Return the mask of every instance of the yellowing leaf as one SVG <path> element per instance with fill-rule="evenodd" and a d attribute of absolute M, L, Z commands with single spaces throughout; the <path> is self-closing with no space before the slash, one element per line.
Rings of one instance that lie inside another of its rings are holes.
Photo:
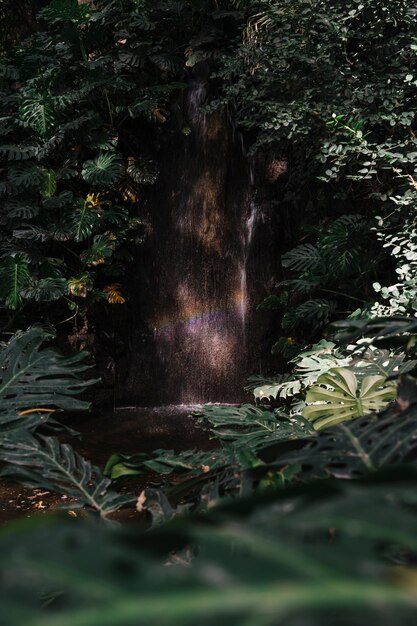
<path fill-rule="evenodd" d="M 118 282 L 108 286 L 103 289 L 104 293 L 106 294 L 107 300 L 110 304 L 121 304 L 125 303 L 126 299 L 124 297 L 121 292 L 121 286 Z"/>

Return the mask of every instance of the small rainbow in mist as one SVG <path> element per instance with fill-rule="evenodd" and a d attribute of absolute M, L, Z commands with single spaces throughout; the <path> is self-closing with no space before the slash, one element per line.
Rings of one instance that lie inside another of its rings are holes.
<path fill-rule="evenodd" d="M 170 316 L 165 316 L 157 320 L 154 324 L 154 332 L 158 334 L 165 334 L 180 327 L 186 327 L 190 330 L 196 330 L 203 325 L 213 324 L 217 324 L 228 318 L 241 317 L 242 301 L 242 296 L 240 292 L 236 292 L 229 307 L 225 308 L 207 311 L 207 308 L 199 307 L 187 307 Z"/>

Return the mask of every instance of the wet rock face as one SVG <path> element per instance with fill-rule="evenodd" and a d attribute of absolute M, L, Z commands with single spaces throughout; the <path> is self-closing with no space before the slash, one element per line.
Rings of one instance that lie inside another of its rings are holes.
<path fill-rule="evenodd" d="M 153 229 L 148 245 L 138 260 L 138 274 L 126 277 L 130 283 L 129 292 L 134 294 L 130 304 L 130 356 L 119 362 L 117 395 L 123 403 L 144 405 L 169 403 L 234 402 L 242 399 L 242 388 L 251 366 L 259 371 L 261 342 L 257 326 L 265 323 L 256 319 L 256 306 L 268 292 L 273 283 L 277 257 L 273 248 L 274 236 L 271 216 L 257 203 L 253 172 L 242 150 L 243 143 L 223 111 L 208 115 L 201 112 L 201 106 L 208 100 L 207 83 L 196 79 L 186 94 L 181 113 L 184 132 L 164 132 L 159 157 L 161 173 L 148 201 Z"/>

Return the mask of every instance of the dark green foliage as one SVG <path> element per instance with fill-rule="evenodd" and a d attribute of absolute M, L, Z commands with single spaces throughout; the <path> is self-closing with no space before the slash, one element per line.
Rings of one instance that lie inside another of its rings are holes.
<path fill-rule="evenodd" d="M 360 307 L 366 316 L 377 298 L 372 284 L 378 285 L 383 299 L 392 301 L 378 315 L 395 314 L 396 300 L 399 313 L 415 308 L 415 270 L 407 272 L 408 263 L 414 263 L 410 248 L 395 274 L 391 274 L 392 266 L 387 260 L 390 249 L 381 245 L 391 238 L 395 257 L 399 238 L 408 241 L 415 227 L 405 221 L 416 202 L 415 166 L 417 151 L 415 118 L 417 63 L 414 27 L 416 11 L 406 0 L 363 3 L 354 0 L 330 2 L 326 0 L 249 0 L 237 3 L 249 18 L 240 45 L 223 59 L 218 75 L 224 82 L 219 104 L 229 103 L 243 128 L 250 129 L 255 142 L 251 150 L 259 152 L 266 169 L 257 173 L 274 186 L 290 216 L 301 222 L 300 245 L 283 256 L 283 266 L 290 274 L 278 285 L 279 297 L 289 299 L 290 309 L 284 319 L 284 328 L 293 330 L 301 344 L 333 319 L 342 319 Z M 327 299 L 327 311 L 318 303 Z M 279 163 L 286 165 L 279 175 Z M 306 220 L 314 226 L 305 228 Z"/>
<path fill-rule="evenodd" d="M 0 460 L 7 465 L 0 470 L 0 476 L 12 478 L 32 487 L 40 488 L 63 494 L 76 500 L 68 504 L 70 508 L 79 508 L 86 506 L 95 511 L 103 517 L 116 510 L 134 501 L 132 496 L 121 495 L 109 489 L 110 481 L 101 474 L 100 470 L 73 450 L 70 445 L 61 443 L 53 437 L 32 436 L 21 431 L 0 441 Z"/>
<path fill-rule="evenodd" d="M 185 68 L 184 48 L 206 19 L 212 22 L 211 11 L 203 5 L 197 12 L 186 3 L 122 2 L 118 3 L 62 1 L 40 2 L 36 9 L 42 9 L 36 19 L 31 11 L 32 33 L 0 57 L 0 153 L 4 161 L 0 177 L 0 193 L 2 197 L 0 246 L 1 304 L 6 309 L 16 309 L 26 302 L 43 302 L 65 297 L 71 310 L 86 312 L 90 302 L 96 301 L 97 283 L 102 290 L 105 274 L 101 267 L 113 264 L 112 279 L 122 281 L 123 265 L 120 260 L 133 258 L 128 247 L 141 243 L 145 237 L 136 224 L 144 222 L 138 202 L 141 185 L 154 183 L 159 169 L 149 157 L 148 137 L 150 124 L 161 124 L 169 118 L 169 103 L 186 84 L 181 81 Z M 83 292 L 81 301 L 63 282 L 95 265 L 100 266 L 88 282 L 87 295 Z M 45 256 L 65 261 L 59 277 L 41 272 L 39 265 Z M 142 113 L 145 118 L 133 128 L 130 121 Z M 11 6 L 4 9 L 4 19 L 12 21 Z M 118 263 L 113 263 L 112 254 L 118 250 Z M 189 25 L 184 31 L 183 17 Z"/>
<path fill-rule="evenodd" d="M 172 450 L 156 450 L 150 455 L 144 453 L 128 456 L 121 454 L 115 454 L 111 456 L 106 465 L 104 473 L 114 480 L 123 477 L 145 474 L 151 471 L 163 476 L 173 474 L 186 474 L 188 477 L 192 475 L 204 474 L 227 466 L 234 465 L 241 467 L 246 467 L 248 463 L 257 462 L 256 456 L 248 454 L 245 459 L 243 450 L 233 446 L 225 446 L 210 452 L 192 450 L 176 453 Z"/>
<path fill-rule="evenodd" d="M 53 339 L 55 335 L 52 330 L 39 327 L 34 327 L 24 332 L 17 333 L 12 339 L 0 352 L 0 397 L 1 401 L 0 420 L 13 420 L 21 411 L 40 408 L 56 408 L 70 411 L 77 410 L 88 410 L 91 404 L 73 397 L 79 394 L 87 387 L 98 382 L 94 380 L 84 381 L 79 375 L 92 367 L 87 362 L 87 354 L 82 352 L 71 356 L 64 356 L 55 349 L 50 347 L 42 347 L 42 344 Z"/>
<path fill-rule="evenodd" d="M 208 515 L 176 521 L 143 535 L 137 530 L 108 529 L 91 524 L 52 522 L 23 527 L 3 534 L 1 540 L 1 570 L 13 573 L 1 590 L 1 601 L 11 626 L 73 626 L 107 624 L 125 626 L 136 624 L 168 626 L 211 625 L 245 626 L 252 624 L 271 626 L 306 624 L 310 626 L 338 625 L 343 626 L 377 624 L 407 626 L 414 622 L 416 590 L 412 555 L 416 552 L 415 525 L 415 472 L 409 468 L 400 473 L 380 476 L 377 482 L 353 484 L 346 481 L 267 493 L 215 508 Z"/>
<path fill-rule="evenodd" d="M 338 302 L 345 302 L 347 307 L 357 308 L 357 302 L 365 302 L 361 297 L 366 286 L 373 265 L 369 265 L 368 258 L 370 246 L 369 221 L 358 215 L 345 215 L 314 230 L 316 244 L 302 244 L 282 256 L 282 265 L 293 276 L 278 284 L 276 288 L 288 290 L 294 296 L 307 299 L 297 306 L 293 306 L 284 316 L 282 326 L 284 330 L 298 330 L 303 326 L 314 332 L 326 326 L 334 317 Z M 324 295 L 328 293 L 334 297 L 311 298 L 311 294 Z"/>
<path fill-rule="evenodd" d="M 41 279 L 27 288 L 22 290 L 22 297 L 28 301 L 49 302 L 59 299 L 69 293 L 68 283 L 65 278 L 59 276 L 55 277 L 51 276 L 51 277 Z"/>
<path fill-rule="evenodd" d="M 256 450 L 270 445 L 279 441 L 285 441 L 308 438 L 315 435 L 315 431 L 306 420 L 299 416 L 291 418 L 279 411 L 271 411 L 266 408 L 246 404 L 239 407 L 231 407 L 219 405 L 206 405 L 203 410 L 201 419 L 209 422 L 214 436 L 224 442 L 231 442 L 237 448 Z"/>
<path fill-rule="evenodd" d="M 149 141 L 151 125 L 164 125 L 171 117 L 172 104 L 188 83 L 188 69 L 198 61 L 220 56 L 219 47 L 228 46 L 243 15 L 225 2 L 226 13 L 207 0 L 200 3 L 135 1 L 129 2 L 83 2 L 54 0 L 40 2 L 29 11 L 31 28 L 23 29 L 28 36 L 16 41 L 0 58 L 0 155 L 5 160 L 0 176 L 0 194 L 5 201 L 0 212 L 0 259 L 11 254 L 27 259 L 25 280 L 16 281 L 16 289 L 0 286 L 3 307 L 10 310 L 32 302 L 31 313 L 42 311 L 32 303 L 58 299 L 59 294 L 71 311 L 85 315 L 103 291 L 107 275 L 122 283 L 124 267 L 132 257 L 131 248 L 144 242 L 146 216 L 140 186 L 155 183 L 159 168 L 152 158 L 153 147 Z M 75 294 L 71 288 L 57 288 L 56 277 L 39 272 L 39 261 L 46 256 L 65 261 L 59 278 L 69 281 L 74 274 L 85 273 L 90 265 L 98 267 L 88 282 L 87 293 Z M 14 24 L 11 4 L 7 1 L 0 18 Z M 0 272 L 9 273 L 10 268 L 0 260 Z M 50 307 L 54 322 L 57 314 L 58 308 Z"/>
<path fill-rule="evenodd" d="M 0 297 L 2 301 L 7 308 L 14 309 L 18 308 L 22 301 L 22 297 L 21 292 L 28 282 L 29 278 L 28 262 L 26 256 L 22 254 L 17 254 L 9 257 L 0 263 Z"/>
<path fill-rule="evenodd" d="M 157 179 L 158 175 L 158 171 L 156 166 L 153 162 L 140 158 L 136 159 L 131 159 L 127 168 L 127 173 L 132 180 L 136 183 L 141 184 L 153 184 Z"/>
<path fill-rule="evenodd" d="M 42 436 L 36 431 L 43 426 L 57 409 L 72 411 L 89 410 L 90 404 L 75 397 L 97 380 L 84 380 L 79 376 L 91 367 L 86 362 L 87 354 L 82 352 L 66 357 L 51 347 L 42 348 L 42 344 L 54 338 L 55 334 L 51 329 L 33 327 L 24 332 L 17 333 L 0 352 L 0 459 L 2 463 L 1 476 L 14 478 L 28 485 L 61 493 L 71 498 L 71 509 L 86 506 L 104 516 L 132 502 L 132 496 L 124 496 L 109 490 L 110 481 L 101 474 L 100 470 L 82 457 L 69 444 L 63 444 L 52 436 Z"/>
<path fill-rule="evenodd" d="M 46 139 L 50 134 L 54 128 L 55 124 L 55 119 L 53 111 L 53 100 L 50 94 L 46 93 L 38 93 L 34 92 L 26 93 L 22 98 L 20 108 L 20 118 L 37 133 L 41 139 Z"/>
<path fill-rule="evenodd" d="M 374 345 L 384 344 L 390 347 L 405 346 L 412 348 L 415 342 L 413 337 L 417 332 L 417 319 L 403 316 L 396 317 L 367 319 L 351 319 L 335 322 L 330 327 L 330 332 L 336 333 L 338 341 L 344 344 L 356 341 L 363 337 L 372 338 Z"/>
<path fill-rule="evenodd" d="M 124 172 L 123 163 L 120 154 L 109 152 L 102 152 L 93 160 L 84 162 L 82 173 L 83 178 L 90 184 L 99 188 L 113 185 L 120 179 Z"/>
<path fill-rule="evenodd" d="M 416 390 L 415 383 L 405 380 L 400 386 L 397 404 L 380 415 L 369 415 L 356 420 L 351 424 L 342 424 L 319 433 L 317 438 L 300 451 L 279 459 L 279 463 L 291 463 L 304 465 L 303 478 L 334 476 L 338 478 L 353 478 L 375 471 L 380 467 L 417 460 Z"/>

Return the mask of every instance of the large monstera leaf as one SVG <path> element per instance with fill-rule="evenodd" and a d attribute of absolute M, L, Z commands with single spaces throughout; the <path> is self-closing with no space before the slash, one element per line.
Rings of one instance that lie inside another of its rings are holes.
<path fill-rule="evenodd" d="M 47 409 L 56 408 L 71 411 L 86 410 L 90 407 L 89 403 L 76 398 L 86 387 L 98 382 L 94 380 L 85 381 L 79 375 L 90 368 L 86 361 L 86 353 L 81 352 L 70 356 L 63 355 L 53 347 L 42 348 L 43 343 L 55 337 L 54 330 L 34 326 L 26 331 L 16 334 L 0 353 L 0 430 L 9 430 L 24 424 L 35 410 L 43 409 L 47 416 Z"/>
<path fill-rule="evenodd" d="M 134 501 L 135 497 L 120 494 L 110 489 L 111 481 L 102 474 L 99 468 L 93 465 L 79 454 L 69 444 L 62 444 L 54 437 L 33 436 L 29 433 L 21 431 L 14 436 L 0 439 L 0 460 L 6 464 L 0 471 L 0 476 L 16 479 L 28 486 L 45 489 L 76 499 L 70 503 L 72 509 L 86 506 L 95 511 L 104 517 L 116 510 Z"/>
<path fill-rule="evenodd" d="M 254 406 L 249 404 L 245 404 L 239 407 L 219 405 L 205 405 L 200 416 L 203 421 L 207 420 L 211 426 L 211 431 L 215 437 L 223 442 L 232 443 L 237 448 L 243 448 L 249 450 L 255 450 L 265 448 L 278 442 L 309 438 L 315 435 L 315 431 L 306 420 L 299 416 L 290 417 L 278 411 L 270 411 L 263 407 Z"/>
<path fill-rule="evenodd" d="M 386 378 L 380 375 L 366 376 L 360 384 L 354 373 L 346 368 L 334 368 L 318 378 L 317 384 L 310 388 L 306 397 L 306 406 L 303 411 L 303 416 L 312 423 L 316 431 L 325 428 L 375 412 L 380 411 L 396 397 L 396 385 L 391 382 L 386 382 Z"/>
<path fill-rule="evenodd" d="M 29 281 L 29 267 L 27 258 L 21 254 L 15 254 L 17 255 L 8 257 L 0 263 L 0 299 L 8 309 L 18 309 L 22 302 L 22 291 Z"/>
<path fill-rule="evenodd" d="M 304 447 L 287 454 L 284 450 L 276 449 L 275 463 L 280 467 L 284 465 L 299 465 L 303 466 L 302 479 L 308 481 L 314 478 L 326 478 L 330 476 L 338 478 L 356 478 L 390 465 L 399 465 L 417 460 L 417 386 L 413 378 L 404 378 L 399 382 L 397 402 L 389 407 L 380 415 L 374 413 L 362 417 L 349 423 L 343 423 L 322 431 Z"/>
<path fill-rule="evenodd" d="M 96 158 L 85 162 L 83 167 L 82 174 L 84 180 L 93 185 L 105 187 L 110 186 L 121 178 L 125 170 L 125 168 L 120 154 L 113 152 L 101 152 Z"/>

